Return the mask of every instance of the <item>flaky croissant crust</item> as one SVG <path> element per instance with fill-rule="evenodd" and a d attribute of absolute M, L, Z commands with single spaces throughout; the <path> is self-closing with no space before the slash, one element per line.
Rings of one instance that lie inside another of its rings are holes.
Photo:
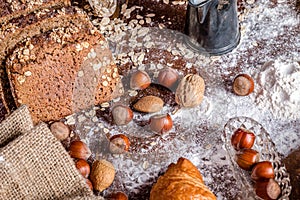
<path fill-rule="evenodd" d="M 183 158 L 179 158 L 176 164 L 172 163 L 168 168 L 165 174 L 159 178 L 156 184 L 152 188 L 150 195 L 150 200 L 216 200 L 215 196 L 206 186 L 203 181 L 202 175 L 199 171 L 196 166 L 187 159 Z"/>

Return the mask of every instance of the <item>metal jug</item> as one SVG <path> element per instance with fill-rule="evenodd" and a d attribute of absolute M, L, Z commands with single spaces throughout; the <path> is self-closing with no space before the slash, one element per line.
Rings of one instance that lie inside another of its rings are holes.
<path fill-rule="evenodd" d="M 237 13 L 237 0 L 189 0 L 187 9 L 185 29 L 185 33 L 188 37 L 186 39 L 186 43 L 195 50 L 203 53 L 207 53 L 210 55 L 219 55 L 227 53 L 231 51 L 238 45 L 240 38 L 240 34 L 238 18 Z"/>

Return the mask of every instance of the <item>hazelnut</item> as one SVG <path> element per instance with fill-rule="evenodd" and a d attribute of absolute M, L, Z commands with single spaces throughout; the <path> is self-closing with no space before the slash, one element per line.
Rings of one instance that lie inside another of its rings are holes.
<path fill-rule="evenodd" d="M 235 148 L 233 149 L 238 150 L 238 145 L 244 132 L 243 129 L 239 128 L 233 133 L 233 135 L 231 137 L 231 145 Z"/>
<path fill-rule="evenodd" d="M 256 150 L 250 149 L 243 149 L 236 153 L 236 161 L 239 167 L 245 170 L 250 171 L 254 164 L 258 162 L 259 160 L 259 154 Z"/>
<path fill-rule="evenodd" d="M 175 95 L 175 99 L 176 103 L 183 107 L 187 107 L 189 108 L 198 106 L 202 102 L 204 94 L 205 86 L 205 85 L 204 81 L 202 77 L 196 74 L 188 74 L 181 80 L 176 90 Z"/>
<path fill-rule="evenodd" d="M 254 88 L 254 82 L 252 78 L 249 75 L 245 74 L 241 74 L 237 76 L 236 76 L 233 82 L 233 89 L 234 93 L 240 96 L 244 96 L 248 95 L 253 92 Z"/>
<path fill-rule="evenodd" d="M 150 118 L 150 129 L 155 132 L 157 133 L 161 133 L 161 134 L 166 132 L 170 130 L 172 130 L 171 129 L 173 125 L 172 119 L 170 115 L 168 114 L 163 114 L 159 115 L 155 115 Z"/>
<path fill-rule="evenodd" d="M 158 83 L 166 87 L 167 88 L 171 89 L 174 86 L 178 79 L 178 74 L 174 69 L 170 68 L 166 68 L 162 70 L 161 70 L 158 75 Z"/>
<path fill-rule="evenodd" d="M 111 153 L 116 154 L 121 154 L 129 150 L 130 145 L 130 141 L 129 141 L 128 137 L 122 134 L 117 134 L 119 135 L 115 135 L 110 138 L 110 142 L 109 147 Z"/>
<path fill-rule="evenodd" d="M 266 179 L 268 180 L 258 181 L 256 182 L 254 188 L 255 186 L 255 191 L 257 195 L 258 196 L 263 199 L 268 199 L 273 200 L 277 199 L 280 195 L 281 193 L 281 189 L 278 183 L 273 179 Z"/>
<path fill-rule="evenodd" d="M 113 192 L 115 193 L 110 194 L 105 198 L 108 200 L 128 200 L 128 196 L 124 193 L 119 191 L 117 192 Z"/>
<path fill-rule="evenodd" d="M 68 138 L 70 134 L 70 130 L 69 127 L 62 122 L 55 122 L 50 125 L 50 129 L 52 133 L 57 139 L 61 141 L 66 139 Z"/>
<path fill-rule="evenodd" d="M 91 153 L 90 149 L 88 147 L 84 142 L 80 141 L 73 141 L 70 145 L 69 149 L 69 153 L 72 158 L 82 159 L 86 160 L 90 157 Z"/>
<path fill-rule="evenodd" d="M 116 125 L 125 125 L 129 123 L 133 118 L 133 112 L 128 106 L 118 105 L 116 106 L 114 106 L 112 110 L 112 114 L 114 121 Z"/>
<path fill-rule="evenodd" d="M 245 148 L 252 148 L 252 147 L 254 144 L 256 136 L 255 136 L 253 132 L 250 131 L 243 128 L 238 128 L 234 133 L 231 138 L 231 143 L 233 147 L 237 150 Z"/>
<path fill-rule="evenodd" d="M 131 75 L 130 82 L 130 87 L 131 89 L 140 90 L 147 88 L 151 83 L 151 79 L 150 77 L 146 71 L 139 70 L 135 72 Z"/>
<path fill-rule="evenodd" d="M 90 166 L 86 160 L 80 159 L 77 161 L 76 161 L 75 165 L 77 169 L 84 178 L 87 178 L 89 176 L 90 172 Z"/>
<path fill-rule="evenodd" d="M 105 160 L 97 160 L 93 162 L 90 178 L 90 179 L 93 185 L 94 189 L 99 191 L 101 192 L 107 188 L 113 183 L 115 176 L 115 169 L 113 165 L 109 162 Z"/>
<path fill-rule="evenodd" d="M 255 181 L 266 179 L 271 179 L 275 178 L 275 176 L 274 169 L 271 162 L 269 161 L 263 161 L 254 165 L 254 166 L 251 173 L 251 178 Z"/>
<path fill-rule="evenodd" d="M 84 179 L 86 180 L 86 184 L 88 185 L 91 190 L 93 190 L 93 186 L 92 182 L 88 179 Z"/>

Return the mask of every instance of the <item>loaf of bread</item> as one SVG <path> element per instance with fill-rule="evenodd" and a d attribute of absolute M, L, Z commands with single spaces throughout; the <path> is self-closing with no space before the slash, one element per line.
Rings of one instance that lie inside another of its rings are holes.
<path fill-rule="evenodd" d="M 70 6 L 57 9 L 58 8 L 49 8 L 35 11 L 28 14 L 17 17 L 9 20 L 5 22 L 0 25 L 0 60 L 3 60 L 7 54 L 9 54 L 16 44 L 28 37 L 32 37 L 48 31 L 58 27 L 66 27 L 70 25 L 70 23 L 78 24 L 86 23 L 90 23 L 86 14 L 80 9 L 76 7 Z"/>
<path fill-rule="evenodd" d="M 216 196 L 210 191 L 204 183 L 202 176 L 197 167 L 193 165 L 190 161 L 184 158 L 179 158 L 176 164 L 172 163 L 168 168 L 165 174 L 158 179 L 157 183 L 154 184 L 150 193 L 150 200 L 216 200 Z"/>
<path fill-rule="evenodd" d="M 95 29 L 84 23 L 85 24 L 72 24 L 67 27 L 57 28 L 34 37 L 26 39 L 23 43 L 20 43 L 8 57 L 6 61 L 6 68 L 15 102 L 19 106 L 23 104 L 28 105 L 32 115 L 34 122 L 58 120 L 66 116 L 71 114 L 78 109 L 82 109 L 86 107 L 108 101 L 115 97 L 118 93 L 117 87 L 119 83 L 120 79 L 117 68 L 112 59 L 112 56 L 107 43 L 103 36 Z"/>
<path fill-rule="evenodd" d="M 70 6 L 72 1 L 68 0 L 0 0 L 0 24 L 9 20 L 20 16 L 25 15 L 36 10 L 45 9 L 43 8 L 57 7 L 55 8 L 66 6 Z"/>
<path fill-rule="evenodd" d="M 14 47 L 17 43 L 28 37 L 32 37 L 41 33 L 52 29 L 56 27 L 63 27 L 67 26 L 72 22 L 76 23 L 80 20 L 82 24 L 84 18 L 87 18 L 80 9 L 70 6 L 71 2 L 70 0 L 54 0 L 40 1 L 24 0 L 20 1 L 4 0 L 0 0 L 0 97 L 2 118 L 9 114 L 11 110 L 15 108 L 15 105 L 9 88 L 8 79 L 6 75 L 4 60 L 6 56 Z M 89 23 L 88 19 L 84 20 Z"/>

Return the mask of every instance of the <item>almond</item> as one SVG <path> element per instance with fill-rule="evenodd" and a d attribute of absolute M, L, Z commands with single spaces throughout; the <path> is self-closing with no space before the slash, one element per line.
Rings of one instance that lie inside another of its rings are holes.
<path fill-rule="evenodd" d="M 150 95 L 151 96 L 147 96 L 143 97 L 139 100 L 133 105 L 134 109 L 141 112 L 152 113 L 160 111 L 163 107 L 164 103 L 162 99 L 158 97 Z"/>

